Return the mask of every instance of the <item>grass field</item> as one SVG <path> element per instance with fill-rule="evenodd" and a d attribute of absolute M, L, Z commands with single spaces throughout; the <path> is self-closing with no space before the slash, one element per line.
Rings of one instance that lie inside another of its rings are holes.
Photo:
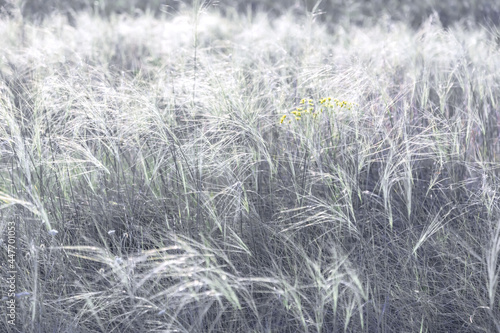
<path fill-rule="evenodd" d="M 291 6 L 276 14 L 250 7 L 238 10 L 196 2 L 162 15 L 148 11 L 101 14 L 98 9 L 47 14 L 39 22 L 23 18 L 21 11 L 0 18 L 0 132 L 1 332 L 436 332 L 500 332 L 500 29 L 493 25 L 451 21 L 445 28 L 437 14 L 426 16 L 418 26 L 383 15 L 367 26 L 348 19 L 337 20 L 313 6 Z M 15 290 L 10 287 L 14 270 Z"/>

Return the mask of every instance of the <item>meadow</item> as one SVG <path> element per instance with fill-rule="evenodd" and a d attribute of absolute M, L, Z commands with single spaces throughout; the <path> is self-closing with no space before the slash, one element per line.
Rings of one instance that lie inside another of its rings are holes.
<path fill-rule="evenodd" d="M 485 8 L 462 6 L 475 14 L 468 20 L 423 9 L 411 20 L 363 7 L 363 0 L 336 12 L 332 2 L 294 2 L 284 8 L 218 4 L 200 1 L 163 7 L 161 11 L 139 8 L 121 11 L 97 5 L 77 9 L 59 8 L 48 13 L 12 2 L 11 13 L 0 17 L 0 220 L 1 332 L 367 332 L 500 332 L 500 28 L 490 22 L 476 20 Z M 7 296 L 9 265 L 15 260 L 16 297 Z M 5 301 L 16 300 L 16 323 L 9 323 Z M 10 226 L 15 224 L 16 256 L 8 251 Z"/>

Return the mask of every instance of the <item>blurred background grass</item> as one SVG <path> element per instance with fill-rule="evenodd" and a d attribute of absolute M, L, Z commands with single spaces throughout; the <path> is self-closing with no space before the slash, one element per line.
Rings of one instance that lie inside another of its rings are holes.
<path fill-rule="evenodd" d="M 320 19 L 325 21 L 353 23 L 359 25 L 374 25 L 381 18 L 405 22 L 417 29 L 431 14 L 437 13 L 442 24 L 445 28 L 458 22 L 470 25 L 497 25 L 500 21 L 500 2 L 487 0 L 428 0 L 424 1 L 402 0 L 326 0 L 322 1 L 302 0 L 284 0 L 280 1 L 260 0 L 247 1 L 243 0 L 223 0 L 209 2 L 215 6 L 219 6 L 223 12 L 232 9 L 239 11 L 264 11 L 276 16 L 284 13 L 293 8 L 298 11 L 321 13 Z M 63 12 L 70 16 L 81 10 L 90 10 L 105 15 L 113 13 L 124 13 L 135 14 L 146 11 L 161 15 L 167 13 L 173 14 L 185 5 L 191 5 L 193 1 L 137 0 L 69 0 L 0 0 L 0 4 L 4 12 L 13 12 L 19 10 L 24 18 L 33 21 L 40 21 L 54 12 Z"/>

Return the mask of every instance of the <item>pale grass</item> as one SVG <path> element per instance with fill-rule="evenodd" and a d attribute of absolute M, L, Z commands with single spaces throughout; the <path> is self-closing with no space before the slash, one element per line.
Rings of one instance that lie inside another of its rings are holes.
<path fill-rule="evenodd" d="M 16 220 L 18 239 L 18 291 L 31 293 L 19 301 L 18 322 L 21 331 L 49 332 L 500 332 L 498 293 L 500 241 L 499 168 L 499 78 L 498 30 L 481 27 L 466 29 L 459 25 L 446 29 L 429 21 L 415 31 L 403 23 L 389 21 L 367 28 L 321 22 L 318 7 L 301 14 L 291 10 L 276 18 L 261 12 L 220 11 L 204 2 L 195 2 L 194 6 L 168 17 L 112 15 L 106 19 L 91 12 L 78 14 L 74 28 L 59 14 L 37 25 L 14 18 L 0 20 L 0 39 L 5 51 L 0 59 L 0 231 L 5 232 L 7 221 Z M 339 110 L 289 124 L 279 124 L 280 117 L 297 108 L 302 98 L 317 100 L 327 95 L 358 104 L 350 110 Z M 0 256 L 6 261 L 5 241 Z"/>

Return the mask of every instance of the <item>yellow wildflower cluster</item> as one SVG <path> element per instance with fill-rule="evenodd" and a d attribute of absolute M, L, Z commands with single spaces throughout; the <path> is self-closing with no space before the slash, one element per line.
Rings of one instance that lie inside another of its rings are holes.
<path fill-rule="evenodd" d="M 333 99 L 330 97 L 319 99 L 319 103 L 314 103 L 314 99 L 307 99 L 303 98 L 300 102 L 300 106 L 295 109 L 295 110 L 290 112 L 293 116 L 290 118 L 295 118 L 296 121 L 301 120 L 302 116 L 311 115 L 315 119 L 318 115 L 325 111 L 329 109 L 338 108 L 344 108 L 350 110 L 357 104 L 345 101 L 341 101 L 337 99 Z M 284 114 L 279 121 L 281 125 L 286 119 L 288 115 Z M 292 119 L 287 122 L 291 123 Z"/>

